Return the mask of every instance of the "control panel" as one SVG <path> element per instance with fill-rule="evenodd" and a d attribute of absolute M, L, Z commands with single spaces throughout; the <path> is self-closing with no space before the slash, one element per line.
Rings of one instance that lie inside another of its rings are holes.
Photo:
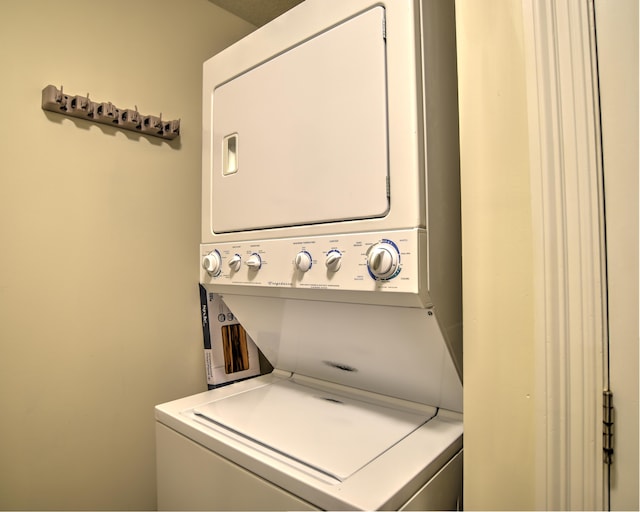
<path fill-rule="evenodd" d="M 326 289 L 356 291 L 379 291 L 417 294 L 427 283 L 427 235 L 425 229 L 412 229 L 387 232 L 356 233 L 299 238 L 272 239 L 206 244 L 201 245 L 201 283 L 213 285 L 254 286 L 290 289 Z"/>

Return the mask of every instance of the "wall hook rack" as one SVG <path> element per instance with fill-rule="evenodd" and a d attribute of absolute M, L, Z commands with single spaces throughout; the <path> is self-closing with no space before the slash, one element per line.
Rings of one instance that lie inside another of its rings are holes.
<path fill-rule="evenodd" d="M 94 102 L 89 99 L 89 94 L 82 96 L 77 95 L 73 96 L 68 95 L 63 92 L 63 85 L 59 90 L 53 85 L 47 85 L 42 92 L 42 109 L 57 113 L 117 127 L 123 129 L 171 140 L 179 136 L 180 132 L 180 120 L 163 121 L 161 112 L 159 116 L 140 114 L 136 105 L 135 110 L 118 108 L 110 102 Z"/>

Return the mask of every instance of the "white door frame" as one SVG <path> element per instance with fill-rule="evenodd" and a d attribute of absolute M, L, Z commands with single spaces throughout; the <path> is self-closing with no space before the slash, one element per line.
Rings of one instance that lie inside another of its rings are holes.
<path fill-rule="evenodd" d="M 522 0 L 523 12 L 529 117 L 533 217 L 536 326 L 536 479 L 536 507 L 547 510 L 596 510 L 605 508 L 607 488 L 602 455 L 602 393 L 607 381 L 607 330 L 602 166 L 593 0 Z"/>

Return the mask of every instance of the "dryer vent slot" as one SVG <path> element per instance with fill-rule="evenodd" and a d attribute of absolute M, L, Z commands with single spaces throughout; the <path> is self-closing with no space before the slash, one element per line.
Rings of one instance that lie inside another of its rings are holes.
<path fill-rule="evenodd" d="M 324 364 L 342 371 L 351 372 L 358 372 L 357 368 L 350 366 L 345 364 L 328 361 L 323 361 Z"/>
<path fill-rule="evenodd" d="M 337 404 L 344 404 L 344 402 L 340 400 L 330 397 L 326 397 L 322 396 L 324 397 L 317 397 L 328 402 L 329 402 Z"/>

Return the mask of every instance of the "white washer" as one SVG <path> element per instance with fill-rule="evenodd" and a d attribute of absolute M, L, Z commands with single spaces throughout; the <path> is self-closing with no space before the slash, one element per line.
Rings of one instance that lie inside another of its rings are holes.
<path fill-rule="evenodd" d="M 158 509 L 259 510 L 312 509 L 454 509 L 462 504 L 462 410 L 461 269 L 454 0 L 352 0 L 343 3 L 308 0 L 204 63 L 204 101 L 201 284 L 221 296 L 275 369 L 272 373 L 157 406 Z"/>
<path fill-rule="evenodd" d="M 462 505 L 462 420 L 459 414 L 358 392 L 275 371 L 271 374 L 162 405 L 157 408 L 157 428 L 158 506 L 160 510 L 300 510 L 313 509 L 336 510 L 384 510 L 395 509 L 418 510 L 455 510 Z"/>
<path fill-rule="evenodd" d="M 160 510 L 191 509 L 263 510 L 319 508 L 329 510 L 356 509 L 454 509 L 460 504 L 462 483 L 462 385 L 431 309 L 322 302 L 278 298 L 228 295 L 224 297 L 240 319 L 251 318 L 245 325 L 279 368 L 270 374 L 158 406 L 156 410 L 157 428 L 158 502 Z"/>

